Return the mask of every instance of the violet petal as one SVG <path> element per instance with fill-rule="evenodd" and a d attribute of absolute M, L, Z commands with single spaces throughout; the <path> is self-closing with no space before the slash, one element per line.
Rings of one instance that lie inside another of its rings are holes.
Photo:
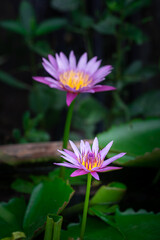
<path fill-rule="evenodd" d="M 67 92 L 66 100 L 67 106 L 71 106 L 70 105 L 74 99 L 75 99 L 78 94 L 79 93 L 75 93 Z"/>

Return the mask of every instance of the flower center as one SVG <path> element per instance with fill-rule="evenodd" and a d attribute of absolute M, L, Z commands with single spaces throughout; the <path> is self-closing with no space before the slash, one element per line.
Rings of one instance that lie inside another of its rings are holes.
<path fill-rule="evenodd" d="M 91 78 L 89 81 L 89 75 L 85 73 L 80 71 L 76 72 L 77 71 L 69 70 L 71 71 L 67 71 L 61 74 L 60 73 L 59 79 L 60 77 L 60 82 L 61 82 L 63 86 L 67 86 L 73 89 L 78 90 L 89 85 L 91 82 Z"/>
<path fill-rule="evenodd" d="M 99 154 L 96 155 L 92 152 L 90 152 L 84 155 L 82 155 L 82 159 L 80 161 L 81 164 L 86 167 L 86 169 L 90 171 L 94 168 L 96 167 L 100 167 L 100 166 L 102 163 L 102 161 Z"/>

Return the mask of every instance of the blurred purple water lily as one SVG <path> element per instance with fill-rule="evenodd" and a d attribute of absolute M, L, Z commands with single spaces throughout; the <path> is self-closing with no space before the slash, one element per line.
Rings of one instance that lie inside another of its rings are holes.
<path fill-rule="evenodd" d="M 99 151 L 99 145 L 97 137 L 96 137 L 93 142 L 92 149 L 90 146 L 88 142 L 87 141 L 85 142 L 81 139 L 80 146 L 80 152 L 78 149 L 75 144 L 71 141 L 70 140 L 70 144 L 74 152 L 64 149 L 64 151 L 58 150 L 62 155 L 60 156 L 64 159 L 68 161 L 69 162 L 59 163 L 54 163 L 54 164 L 71 168 L 77 168 L 77 170 L 73 172 L 70 176 L 73 177 L 90 173 L 95 179 L 99 180 L 99 177 L 98 172 L 104 172 L 121 169 L 121 167 L 117 167 L 109 166 L 108 165 L 114 161 L 124 156 L 127 153 L 121 153 L 110 158 L 106 160 L 104 160 L 113 143 L 113 141 L 110 142 L 106 147 Z"/>
<path fill-rule="evenodd" d="M 99 85 L 98 83 L 104 80 L 107 75 L 111 72 L 113 66 L 107 65 L 100 68 L 101 60 L 97 61 L 97 57 L 94 57 L 87 62 L 87 53 L 84 53 L 76 64 L 76 59 L 73 51 L 71 51 L 68 60 L 64 53 L 56 54 L 54 59 L 53 55 L 48 55 L 48 61 L 44 57 L 42 64 L 44 68 L 52 77 L 40 77 L 36 76 L 32 78 L 37 81 L 45 84 L 52 88 L 55 88 L 67 92 L 67 96 L 66 100 L 68 107 L 79 93 L 83 92 L 90 93 L 105 91 L 115 90 L 115 88 L 111 86 L 103 85 Z"/>

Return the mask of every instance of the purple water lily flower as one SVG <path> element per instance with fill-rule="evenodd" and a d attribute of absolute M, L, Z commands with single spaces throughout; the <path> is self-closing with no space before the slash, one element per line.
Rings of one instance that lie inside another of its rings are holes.
<path fill-rule="evenodd" d="M 113 143 L 113 141 L 110 142 L 106 147 L 99 151 L 99 146 L 97 137 L 96 137 L 93 142 L 92 149 L 90 146 L 88 142 L 83 142 L 85 141 L 81 140 L 80 145 L 80 152 L 78 149 L 75 144 L 71 141 L 69 141 L 72 148 L 74 152 L 64 149 L 64 151 L 58 150 L 62 155 L 60 156 L 64 159 L 68 161 L 69 162 L 58 163 L 54 163 L 54 164 L 71 168 L 78 168 L 69 176 L 73 177 L 90 173 L 95 179 L 99 180 L 99 177 L 98 172 L 104 172 L 121 169 L 121 167 L 117 167 L 109 166 L 108 165 L 114 161 L 124 156 L 127 153 L 121 153 L 110 158 L 106 160 L 104 160 Z"/>
<path fill-rule="evenodd" d="M 83 92 L 90 93 L 105 91 L 115 90 L 115 88 L 111 86 L 103 85 L 99 85 L 98 83 L 104 80 L 107 75 L 111 72 L 113 66 L 107 65 L 100 68 L 101 60 L 97 61 L 97 57 L 94 57 L 87 62 L 87 53 L 84 53 L 76 64 L 76 58 L 73 51 L 71 51 L 68 60 L 64 53 L 56 54 L 54 59 L 53 55 L 48 55 L 48 61 L 44 57 L 42 64 L 44 68 L 52 77 L 40 77 L 36 76 L 32 78 L 37 81 L 48 85 L 49 87 L 58 89 L 67 92 L 67 96 L 66 100 L 68 107 L 79 93 Z"/>

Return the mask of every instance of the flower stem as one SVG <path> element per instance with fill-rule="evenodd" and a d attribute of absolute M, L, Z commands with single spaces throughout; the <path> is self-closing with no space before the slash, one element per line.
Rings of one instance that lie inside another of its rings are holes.
<path fill-rule="evenodd" d="M 63 149 L 66 149 L 67 147 L 69 136 L 70 128 L 72 117 L 74 105 L 75 100 L 74 100 L 69 107 L 66 120 L 65 125 L 63 139 Z M 65 167 L 61 166 L 63 167 L 60 167 L 60 177 L 64 179 L 65 177 Z"/>
<path fill-rule="evenodd" d="M 83 240 L 84 235 L 86 226 L 87 216 L 88 209 L 89 199 L 90 194 L 91 182 L 92 176 L 89 172 L 88 174 L 87 183 L 86 193 L 84 205 L 83 215 L 82 220 L 81 231 L 80 235 L 80 239 Z"/>

